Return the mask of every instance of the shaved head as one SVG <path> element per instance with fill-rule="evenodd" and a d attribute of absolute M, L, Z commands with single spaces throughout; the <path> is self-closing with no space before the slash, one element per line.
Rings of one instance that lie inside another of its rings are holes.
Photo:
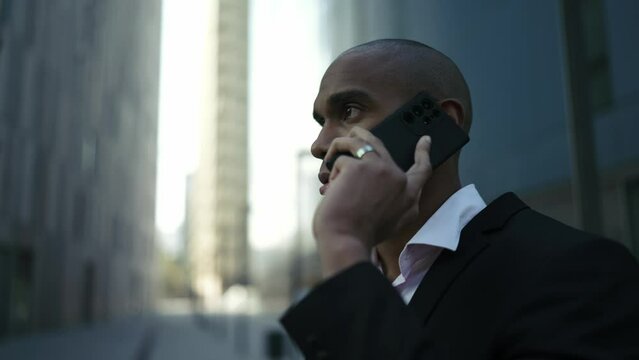
<path fill-rule="evenodd" d="M 426 92 L 437 101 L 441 111 L 445 112 L 449 119 L 466 132 L 471 128 L 472 110 L 469 90 L 463 76 L 453 61 L 439 51 L 416 41 L 395 39 L 383 39 L 362 44 L 343 52 L 330 64 L 320 82 L 318 92 L 313 104 L 313 118 L 322 127 L 311 147 L 312 156 L 323 160 L 317 177 L 323 184 L 319 192 L 324 194 L 339 172 L 329 169 L 328 162 L 333 160 L 336 152 L 344 151 L 347 146 L 351 154 L 358 154 L 368 143 L 378 154 L 367 159 L 392 168 L 392 148 L 385 144 L 371 132 L 420 92 Z M 375 247 L 385 263 L 395 264 L 395 271 L 399 274 L 398 257 L 405 245 L 423 225 L 428 218 L 453 194 L 461 188 L 459 173 L 459 162 L 461 148 L 433 170 L 419 194 L 419 220 L 405 227 L 391 239 Z M 380 172 L 380 176 L 373 176 L 369 179 L 358 178 L 362 181 L 385 182 L 386 175 Z M 435 145 L 443 143 L 447 138 L 433 131 Z M 402 130 L 398 130 L 397 135 L 400 142 Z M 342 163 L 358 161 L 349 159 Z M 415 158 L 419 155 L 416 147 Z M 396 166 L 393 170 L 403 170 Z"/>
<path fill-rule="evenodd" d="M 461 104 L 464 130 L 468 133 L 472 120 L 472 106 L 469 88 L 462 74 L 454 62 L 448 57 L 434 48 L 413 40 L 399 39 L 381 39 L 362 44 L 347 50 L 338 56 L 334 63 L 353 57 L 364 57 L 380 64 L 380 71 L 384 71 L 386 76 L 392 78 L 398 87 L 405 91 L 407 96 L 411 96 L 420 91 L 426 91 L 438 100 L 455 99 Z"/>

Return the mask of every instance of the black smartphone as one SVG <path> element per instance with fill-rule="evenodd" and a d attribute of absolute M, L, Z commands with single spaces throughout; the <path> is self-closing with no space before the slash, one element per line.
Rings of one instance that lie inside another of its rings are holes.
<path fill-rule="evenodd" d="M 470 138 L 437 103 L 438 102 L 425 92 L 421 92 L 382 121 L 379 125 L 372 129 L 371 133 L 381 140 L 398 166 L 406 172 L 414 163 L 414 154 L 417 142 L 423 135 L 429 135 L 431 139 L 430 159 L 433 169 L 439 166 L 468 142 Z M 343 155 L 353 156 L 349 153 L 340 153 L 325 163 L 330 171 L 338 156 Z"/>

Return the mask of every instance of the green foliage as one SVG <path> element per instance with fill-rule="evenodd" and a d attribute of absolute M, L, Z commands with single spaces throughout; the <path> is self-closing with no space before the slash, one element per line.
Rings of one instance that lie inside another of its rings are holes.
<path fill-rule="evenodd" d="M 183 257 L 171 254 L 164 251 L 160 251 L 160 264 L 161 276 L 160 280 L 161 288 L 161 296 L 165 298 L 188 297 L 189 293 L 190 281 L 186 262 Z"/>

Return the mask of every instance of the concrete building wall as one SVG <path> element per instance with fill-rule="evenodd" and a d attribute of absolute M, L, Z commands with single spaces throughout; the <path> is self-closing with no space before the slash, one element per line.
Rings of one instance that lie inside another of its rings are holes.
<path fill-rule="evenodd" d="M 150 309 L 153 299 L 154 222 L 159 48 L 161 1 L 155 0 L 141 2 L 81 0 L 52 2 L 3 0 L 0 4 L 0 177 L 0 334 L 15 334 L 25 331 L 114 318 Z"/>

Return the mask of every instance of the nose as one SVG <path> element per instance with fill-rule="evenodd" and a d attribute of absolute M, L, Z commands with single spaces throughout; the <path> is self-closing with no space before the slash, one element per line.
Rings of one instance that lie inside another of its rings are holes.
<path fill-rule="evenodd" d="M 318 136 L 311 146 L 311 154 L 316 158 L 320 159 L 324 159 L 327 152 L 333 139 L 339 136 L 337 129 L 333 126 L 325 124 L 320 132 Z"/>
<path fill-rule="evenodd" d="M 328 147 L 320 141 L 320 137 L 318 136 L 319 137 L 315 140 L 311 146 L 311 153 L 315 158 L 322 159 L 325 157 Z"/>

